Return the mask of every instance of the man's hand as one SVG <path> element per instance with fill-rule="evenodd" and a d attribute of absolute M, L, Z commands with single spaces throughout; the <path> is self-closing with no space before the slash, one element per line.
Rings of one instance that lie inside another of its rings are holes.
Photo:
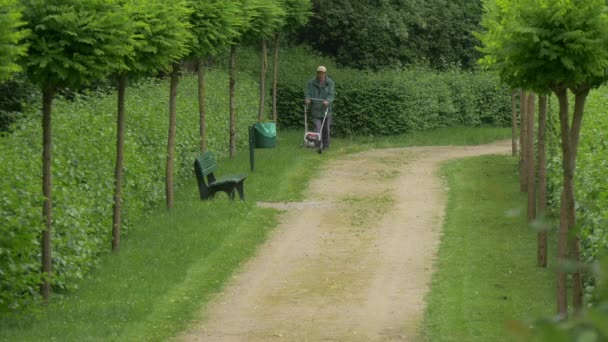
<path fill-rule="evenodd" d="M 325 107 L 328 107 L 329 103 L 329 101 L 325 100 L 324 99 L 323 104 Z"/>
<path fill-rule="evenodd" d="M 310 105 L 311 101 L 310 99 L 305 99 L 305 105 L 308 105 L 306 106 Z"/>

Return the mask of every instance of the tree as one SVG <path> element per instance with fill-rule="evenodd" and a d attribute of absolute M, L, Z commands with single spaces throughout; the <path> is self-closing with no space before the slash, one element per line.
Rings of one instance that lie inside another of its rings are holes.
<path fill-rule="evenodd" d="M 547 267 L 547 232 L 548 228 L 545 219 L 547 212 L 548 205 L 547 200 L 547 169 L 546 144 L 547 108 L 548 99 L 547 95 L 539 95 L 539 114 L 538 137 L 538 172 L 537 205 L 537 216 L 540 220 L 540 225 L 538 235 L 537 262 L 540 267 Z"/>
<path fill-rule="evenodd" d="M 173 35 L 172 47 L 176 57 L 172 62 L 170 77 L 169 117 L 166 167 L 165 172 L 166 186 L 166 207 L 169 209 L 173 208 L 174 198 L 173 172 L 177 119 L 177 95 L 180 71 L 180 59 L 188 54 L 190 47 L 189 45 L 192 41 L 192 36 L 191 27 L 188 19 L 192 11 L 187 5 L 186 0 L 173 0 L 170 15 L 174 16 L 177 25 L 167 29 L 174 30 Z"/>
<path fill-rule="evenodd" d="M 512 118 L 512 156 L 517 156 L 518 154 L 517 129 L 517 92 L 513 91 L 511 95 Z"/>
<path fill-rule="evenodd" d="M 191 51 L 191 56 L 197 60 L 198 68 L 198 90 L 199 104 L 200 146 L 201 152 L 206 151 L 206 124 L 205 101 L 205 84 L 204 80 L 205 70 L 205 58 L 209 58 L 217 55 L 233 42 L 240 35 L 239 28 L 242 24 L 242 18 L 238 7 L 238 3 L 230 0 L 189 0 L 189 6 L 193 10 L 190 16 L 190 22 L 192 26 L 193 40 Z"/>
<path fill-rule="evenodd" d="M 608 81 L 608 7 L 605 0 L 581 0 L 559 1 L 529 0 L 496 1 L 489 0 L 484 3 L 484 18 L 481 25 L 487 30 L 479 35 L 483 45 L 482 51 L 485 55 L 482 62 L 498 71 L 503 81 L 512 86 L 535 90 L 540 93 L 554 92 L 558 98 L 561 136 L 563 181 L 560 212 L 560 221 L 558 245 L 558 259 L 566 262 L 570 250 L 570 262 L 579 262 L 579 243 L 577 235 L 570 232 L 576 228 L 576 218 L 573 180 L 575 171 L 576 157 L 586 98 L 591 90 Z M 558 314 L 567 317 L 566 273 L 563 268 L 558 271 L 557 284 L 558 295 L 557 300 Z M 582 282 L 580 269 L 573 274 L 573 304 L 578 312 L 582 307 Z M 570 113 L 568 90 L 575 96 L 574 111 Z"/>
<path fill-rule="evenodd" d="M 0 0 L 0 34 L 0 82 L 7 80 L 12 73 L 20 71 L 21 67 L 17 63 L 18 58 L 25 55 L 27 50 L 27 46 L 22 42 L 29 32 L 28 30 L 24 29 L 25 22 L 22 21 L 21 9 L 18 5 L 16 0 Z"/>
<path fill-rule="evenodd" d="M 64 87 L 76 88 L 107 77 L 110 73 L 124 67 L 124 57 L 132 53 L 132 44 L 128 19 L 113 1 L 101 0 L 23 0 L 24 10 L 24 20 L 31 32 L 26 41 L 29 45 L 28 57 L 24 61 L 24 68 L 31 79 L 41 87 L 43 95 L 43 114 L 42 118 L 43 130 L 43 214 L 45 225 L 42 235 L 41 249 L 43 281 L 41 285 L 41 292 L 44 299 L 48 301 L 50 290 L 51 268 L 52 198 L 52 140 L 51 117 L 53 96 L 58 89 Z"/>
<path fill-rule="evenodd" d="M 258 115 L 258 121 L 262 121 L 264 113 L 265 103 L 265 92 L 266 76 L 268 64 L 267 55 L 267 40 L 271 38 L 276 31 L 283 25 L 285 14 L 285 10 L 274 0 L 261 0 L 254 3 L 252 8 L 257 13 L 252 18 L 250 28 L 246 34 L 246 38 L 252 41 L 257 40 L 261 40 L 261 59 L 260 82 L 260 97 Z"/>
<path fill-rule="evenodd" d="M 173 61 L 178 60 L 183 56 L 184 52 L 182 47 L 183 43 L 184 25 L 183 18 L 175 15 L 178 11 L 173 8 L 176 2 L 169 2 L 158 0 L 126 0 L 121 2 L 132 24 L 132 30 L 134 52 L 125 57 L 125 68 L 117 72 L 118 86 L 117 135 L 113 207 L 112 242 L 112 250 L 118 252 L 120 245 L 122 197 L 122 185 L 124 162 L 125 109 L 126 87 L 128 78 L 138 77 L 153 74 L 159 71 L 169 71 Z"/>
<path fill-rule="evenodd" d="M 279 46 L 280 34 L 281 32 L 292 33 L 307 23 L 311 14 L 312 4 L 310 0 L 281 0 L 281 2 L 286 14 L 283 26 L 274 33 L 274 47 L 273 70 L 272 101 L 272 117 L 274 122 L 277 123 L 277 106 L 276 108 L 277 94 L 278 68 L 279 62 Z"/>

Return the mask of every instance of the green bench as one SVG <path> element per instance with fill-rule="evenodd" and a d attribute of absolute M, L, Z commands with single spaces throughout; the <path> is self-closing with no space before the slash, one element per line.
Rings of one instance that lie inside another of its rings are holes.
<path fill-rule="evenodd" d="M 228 175 L 216 180 L 214 173 L 217 167 L 217 163 L 212 153 L 210 152 L 206 152 L 195 158 L 194 166 L 199 190 L 200 198 L 204 200 L 213 198 L 216 193 L 220 191 L 227 193 L 231 200 L 235 198 L 235 190 L 237 191 L 241 200 L 244 200 L 244 181 L 248 174 Z"/>

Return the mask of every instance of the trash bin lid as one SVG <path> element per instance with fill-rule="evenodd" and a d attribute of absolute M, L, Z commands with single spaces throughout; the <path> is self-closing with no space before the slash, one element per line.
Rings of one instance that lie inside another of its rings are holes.
<path fill-rule="evenodd" d="M 273 138 L 271 137 L 276 137 L 276 124 L 273 122 L 266 122 L 264 123 L 259 123 L 255 124 L 255 129 L 261 134 L 266 137 Z"/>

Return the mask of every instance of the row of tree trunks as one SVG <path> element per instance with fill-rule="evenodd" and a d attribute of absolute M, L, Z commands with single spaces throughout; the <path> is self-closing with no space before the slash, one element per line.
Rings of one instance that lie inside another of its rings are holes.
<path fill-rule="evenodd" d="M 533 93 L 529 93 L 526 97 L 525 105 L 527 108 L 526 122 L 522 123 L 522 127 L 526 124 L 525 150 L 522 152 L 526 154 L 525 161 L 527 196 L 527 218 L 530 223 L 534 222 L 536 218 L 536 189 L 535 148 L 534 134 L 535 130 L 535 105 L 536 95 Z"/>
<path fill-rule="evenodd" d="M 512 114 L 512 156 L 517 156 L 518 154 L 518 143 L 517 138 L 518 140 L 517 133 L 518 126 L 517 121 L 517 92 L 513 91 L 511 94 Z"/>
<path fill-rule="evenodd" d="M 42 155 L 43 163 L 43 182 L 42 182 L 44 201 L 43 206 L 43 216 L 45 227 L 42 233 L 41 255 L 42 281 L 40 287 L 40 291 L 44 301 L 48 304 L 50 293 L 50 281 L 52 272 L 51 253 L 52 206 L 52 119 L 52 102 L 54 94 L 54 89 L 46 85 L 43 90 L 43 115 L 42 119 L 43 133 L 43 151 Z"/>
<path fill-rule="evenodd" d="M 539 95 L 539 114 L 538 137 L 538 182 L 537 189 L 538 193 L 537 214 L 540 224 L 540 230 L 537 236 L 538 243 L 537 254 L 537 263 L 539 267 L 547 267 L 547 232 L 549 228 L 546 220 L 547 208 L 547 183 L 546 160 L 546 142 L 547 112 L 547 105 L 548 99 L 546 95 Z"/>
<path fill-rule="evenodd" d="M 262 121 L 264 117 L 265 107 L 265 93 L 266 89 L 265 85 L 266 81 L 266 75 L 268 66 L 267 51 L 267 42 L 263 38 L 261 45 L 261 63 L 260 82 L 259 87 L 260 95 L 259 93 L 260 98 L 258 116 L 258 122 Z"/>
<path fill-rule="evenodd" d="M 569 102 L 567 88 L 558 86 L 554 91 L 558 98 L 560 105 L 560 126 L 563 161 L 562 165 L 563 171 L 563 185 L 560 212 L 560 222 L 558 238 L 558 260 L 563 263 L 573 265 L 577 268 L 572 275 L 573 305 L 575 314 L 580 313 L 583 305 L 583 292 L 582 275 L 580 267 L 580 243 L 578 234 L 572 234 L 571 230 L 575 229 L 576 221 L 574 184 L 574 175 L 576 163 L 576 159 L 584 110 L 585 102 L 589 92 L 589 88 L 583 88 L 575 91 L 575 105 L 573 119 L 570 127 Z M 567 270 L 563 265 L 558 269 L 557 290 L 557 303 L 558 313 L 564 318 L 568 316 L 567 292 Z"/>
<path fill-rule="evenodd" d="M 179 71 L 180 67 L 179 64 L 175 64 L 171 73 L 170 88 L 169 117 L 168 137 L 167 148 L 166 177 L 166 207 L 169 209 L 173 208 L 174 199 L 173 169 L 176 134 L 176 105 L 177 93 L 179 78 Z"/>
<path fill-rule="evenodd" d="M 229 110 L 230 114 L 229 143 L 229 155 L 232 160 L 236 156 L 236 129 L 235 96 L 236 74 L 237 45 L 232 44 L 231 49 L 229 71 Z"/>
<path fill-rule="evenodd" d="M 528 111 L 527 100 L 528 96 L 526 92 L 522 90 L 521 92 L 520 105 L 520 158 L 520 192 L 527 192 L 527 172 L 526 174 L 527 166 L 527 141 L 528 133 L 527 135 L 528 125 L 527 126 Z"/>
<path fill-rule="evenodd" d="M 122 190 L 123 171 L 124 161 L 125 118 L 125 102 L 127 78 L 126 74 L 119 75 L 118 84 L 117 117 L 117 135 L 116 152 L 115 171 L 113 207 L 112 241 L 112 252 L 118 252 L 120 247 L 121 227 Z"/>
<path fill-rule="evenodd" d="M 206 140 L 206 121 L 205 98 L 205 62 L 203 59 L 199 59 L 198 64 L 197 76 L 198 80 L 198 91 L 199 113 L 199 122 L 200 144 L 200 151 L 204 153 L 207 149 Z"/>
<path fill-rule="evenodd" d="M 278 116 L 277 111 L 277 87 L 279 63 L 279 41 L 280 35 L 277 31 L 274 37 L 274 47 L 273 70 L 273 78 L 272 101 L 272 114 L 273 122 L 277 123 Z"/>

